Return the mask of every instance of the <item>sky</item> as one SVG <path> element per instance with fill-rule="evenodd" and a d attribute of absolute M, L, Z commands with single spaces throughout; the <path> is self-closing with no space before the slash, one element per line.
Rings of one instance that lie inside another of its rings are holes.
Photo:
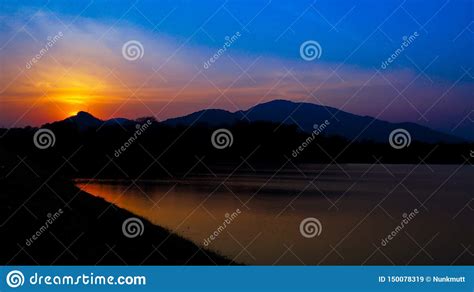
<path fill-rule="evenodd" d="M 100 118 L 154 116 L 161 120 L 208 108 L 220 108 L 232 111 L 248 108 L 262 102 L 279 99 L 307 102 L 335 107 L 355 114 L 366 115 L 393 122 L 414 122 L 457 135 L 474 139 L 474 108 L 473 1 L 464 0 L 358 1 L 250 1 L 15 1 L 0 1 L 0 127 L 36 126 L 55 120 L 63 119 L 81 110 L 87 111 Z M 315 56 L 301 49 L 303 42 L 317 43 Z M 131 43 L 130 52 L 123 47 Z M 133 49 L 138 49 L 138 55 L 133 55 Z"/>

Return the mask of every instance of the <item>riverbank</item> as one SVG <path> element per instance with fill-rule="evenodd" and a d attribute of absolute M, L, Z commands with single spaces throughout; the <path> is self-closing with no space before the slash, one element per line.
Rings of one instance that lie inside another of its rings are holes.
<path fill-rule="evenodd" d="M 12 173 L 3 173 L 0 182 L 0 235 L 3 247 L 0 256 L 0 264 L 5 265 L 223 265 L 232 264 L 231 261 L 210 251 L 202 249 L 193 243 L 114 205 L 80 190 L 67 180 L 60 178 L 50 178 L 21 163 Z M 122 228 L 123 222 L 130 218 L 138 218 L 143 224 L 142 233 L 133 238 L 128 238 Z"/>

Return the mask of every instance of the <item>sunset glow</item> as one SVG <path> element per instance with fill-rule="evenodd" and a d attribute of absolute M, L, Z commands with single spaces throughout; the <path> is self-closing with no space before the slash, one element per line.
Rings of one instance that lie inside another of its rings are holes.
<path fill-rule="evenodd" d="M 403 36 L 412 35 L 417 26 L 387 24 L 384 30 L 389 31 L 390 41 L 381 33 L 374 34 L 361 47 L 357 47 L 372 31 L 363 31 L 361 23 L 378 21 L 378 15 L 391 14 L 396 2 L 374 14 L 355 13 L 350 19 L 359 28 L 354 31 L 349 23 L 341 22 L 341 27 L 352 34 L 336 32 L 324 23 L 313 24 L 314 18 L 304 17 L 294 25 L 295 36 L 277 26 L 271 31 L 266 30 L 266 21 L 273 15 L 280 15 L 278 6 L 265 8 L 250 31 L 242 31 L 238 23 L 223 21 L 221 26 L 207 25 L 200 33 L 193 30 L 197 23 L 187 27 L 182 15 L 192 12 L 197 21 L 205 22 L 211 9 L 163 4 L 162 11 L 179 11 L 166 18 L 158 31 L 147 20 L 154 19 L 154 15 L 135 18 L 131 13 L 116 23 L 109 20 L 105 14 L 99 17 L 93 12 L 105 10 L 100 2 L 86 8 L 74 7 L 79 11 L 85 10 L 79 17 L 73 17 L 60 6 L 48 9 L 33 6 L 27 9 L 6 5 L 4 14 L 1 19 L 2 71 L 0 79 L 0 127 L 38 125 L 64 118 L 78 111 L 91 111 L 101 118 L 153 116 L 161 120 L 208 108 L 220 108 L 232 111 L 246 109 L 259 103 L 276 99 L 303 101 L 331 106 L 357 114 L 375 116 L 392 122 L 411 121 L 447 131 L 453 129 L 472 109 L 472 80 L 463 68 L 471 68 L 474 62 L 467 49 L 471 45 L 466 34 L 460 34 L 467 16 L 459 16 L 457 5 L 447 5 L 437 21 L 430 23 L 430 31 L 436 31 L 440 24 L 446 33 L 437 36 L 420 32 L 403 54 L 390 64 L 386 61 L 403 41 Z M 308 62 L 300 57 L 299 47 L 304 40 L 317 38 L 322 48 L 322 53 L 318 60 Z M 144 50 L 135 59 L 123 57 L 123 46 L 130 41 L 137 41 Z M 284 28 L 292 23 L 304 5 L 293 6 L 287 17 L 279 19 Z M 261 9 L 257 4 L 249 4 L 240 13 L 249 19 Z M 337 19 L 341 18 L 340 11 L 329 6 L 321 6 L 324 13 Z M 239 38 L 234 38 L 223 54 L 218 53 L 229 36 L 236 36 L 238 31 Z M 145 15 L 151 3 L 143 2 L 136 9 Z M 456 127 L 462 134 L 471 132 L 469 127 Z M 434 1 L 427 9 L 435 11 L 439 8 Z M 227 19 L 224 13 L 216 15 L 217 19 Z M 405 16 L 395 15 L 400 21 L 404 23 Z M 443 17 L 450 20 L 448 26 L 444 24 Z M 413 64 L 414 55 L 421 61 Z M 410 11 L 419 11 L 415 4 Z M 200 9 L 201 13 L 196 16 L 195 9 Z M 319 27 L 317 33 L 310 27 Z M 369 11 L 357 6 L 357 10 Z M 8 16 L 15 11 L 16 17 Z M 458 15 L 453 21 L 451 14 Z"/>

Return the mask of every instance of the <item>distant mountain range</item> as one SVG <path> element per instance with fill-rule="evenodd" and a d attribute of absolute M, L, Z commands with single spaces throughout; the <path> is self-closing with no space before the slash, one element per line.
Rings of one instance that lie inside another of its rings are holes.
<path fill-rule="evenodd" d="M 335 108 L 308 103 L 299 103 L 283 100 L 276 100 L 260 104 L 244 111 L 230 112 L 223 110 L 216 109 L 199 111 L 186 116 L 169 119 L 162 123 L 175 126 L 178 125 L 205 124 L 210 126 L 231 125 L 240 121 L 248 121 L 252 122 L 261 121 L 265 121 L 288 124 L 296 124 L 301 130 L 309 133 L 314 130 L 314 125 L 320 125 L 327 120 L 331 124 L 324 130 L 323 134 L 328 135 L 339 135 L 351 140 L 355 139 L 359 141 L 368 140 L 376 142 L 387 142 L 390 134 L 394 129 L 403 128 L 409 132 L 413 140 L 430 143 L 436 143 L 440 142 L 451 143 L 457 143 L 466 142 L 466 140 L 455 136 L 446 134 L 414 123 L 392 123 L 380 120 L 367 116 L 361 116 L 342 111 Z"/>
<path fill-rule="evenodd" d="M 170 119 L 160 122 L 165 125 L 174 126 L 206 125 L 211 127 L 228 126 L 244 121 L 251 122 L 262 121 L 287 124 L 295 124 L 304 132 L 311 133 L 316 125 L 320 125 L 327 120 L 329 124 L 323 131 L 322 135 L 338 135 L 351 140 L 364 141 L 370 141 L 386 143 L 391 132 L 396 129 L 400 128 L 404 129 L 410 133 L 412 140 L 429 143 L 456 143 L 469 142 L 465 139 L 447 134 L 413 123 L 392 123 L 380 120 L 367 116 L 361 116 L 342 111 L 335 108 L 308 103 L 299 103 L 283 100 L 276 100 L 257 105 L 247 110 L 242 110 L 234 112 L 218 109 L 203 110 L 184 116 Z M 75 124 L 80 131 L 89 128 L 96 128 L 104 124 L 108 125 L 119 124 L 124 125 L 137 123 L 136 121 L 123 118 L 116 118 L 104 121 L 97 118 L 86 112 L 80 112 L 75 116 L 70 117 L 60 122 Z"/>

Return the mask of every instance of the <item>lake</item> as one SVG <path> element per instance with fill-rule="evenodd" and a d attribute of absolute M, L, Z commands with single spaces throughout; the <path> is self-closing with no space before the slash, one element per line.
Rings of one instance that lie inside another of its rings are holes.
<path fill-rule="evenodd" d="M 472 166 L 450 165 L 385 165 L 349 164 L 345 165 L 304 165 L 289 169 L 236 172 L 229 176 L 230 171 L 223 170 L 216 174 L 187 174 L 185 178 L 177 179 L 128 181 L 118 180 L 77 180 L 76 185 L 82 190 L 106 200 L 192 241 L 238 262 L 251 265 L 332 265 L 451 264 L 472 263 L 472 256 L 465 249 L 473 244 L 473 210 L 474 170 Z M 304 220 L 308 224 L 305 228 L 301 227 Z"/>

